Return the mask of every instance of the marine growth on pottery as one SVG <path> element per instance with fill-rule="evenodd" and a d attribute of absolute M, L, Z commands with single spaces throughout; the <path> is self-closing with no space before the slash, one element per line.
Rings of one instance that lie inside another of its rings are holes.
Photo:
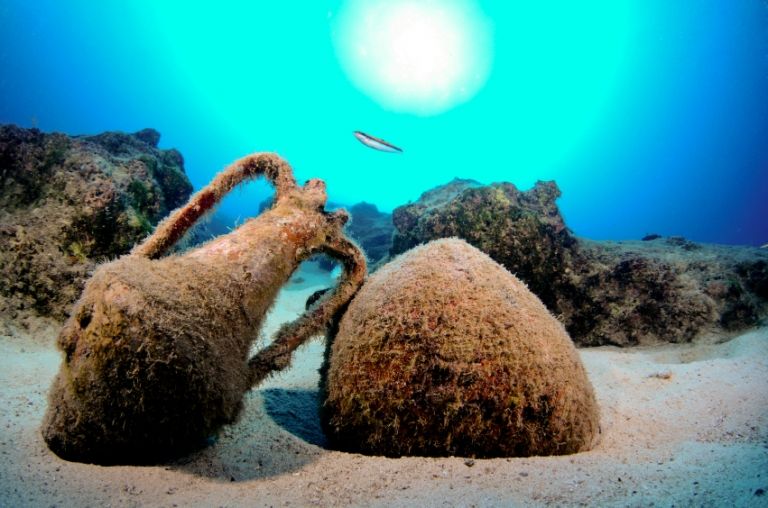
<path fill-rule="evenodd" d="M 311 180 L 299 188 L 287 163 L 274 154 L 254 154 L 235 162 L 157 227 L 156 231 L 129 255 L 97 268 L 57 339 L 65 358 L 51 389 L 41 433 L 50 448 L 61 457 L 72 460 L 103 463 L 149 462 L 177 455 L 202 445 L 221 425 L 232 422 L 240 412 L 243 393 L 272 372 L 288 365 L 293 349 L 322 330 L 356 291 L 366 274 L 365 256 L 342 234 L 347 212 L 325 213 L 326 191 L 321 180 Z M 345 272 L 336 290 L 311 308 L 297 320 L 284 326 L 270 345 L 249 360 L 249 350 L 279 289 L 303 260 L 320 251 L 339 259 Z M 274 207 L 230 233 L 184 254 L 160 257 L 207 211 L 238 183 L 262 174 L 277 187 Z"/>
<path fill-rule="evenodd" d="M 436 240 L 403 254 L 376 272 L 356 295 L 343 316 L 328 353 L 324 384 L 323 424 L 332 445 L 340 449 L 380 455 L 453 455 L 483 457 L 569 454 L 590 449 L 599 433 L 599 416 L 593 390 L 574 345 L 562 326 L 518 279 L 480 251 L 459 239 Z"/>

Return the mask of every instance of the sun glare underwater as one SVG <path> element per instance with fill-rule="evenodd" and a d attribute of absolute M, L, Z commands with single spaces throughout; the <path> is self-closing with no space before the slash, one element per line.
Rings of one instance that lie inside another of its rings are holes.
<path fill-rule="evenodd" d="M 562 1 L 382 0 L 294 2 L 238 1 L 201 2 L 9 0 L 1 5 L 0 122 L 74 134 L 93 134 L 108 130 L 132 132 L 149 126 L 162 132 L 161 146 L 180 149 L 191 181 L 198 189 L 230 161 L 254 151 L 276 151 L 292 164 L 300 180 L 316 177 L 326 181 L 331 201 L 348 206 L 364 200 L 387 212 L 456 177 L 476 179 L 482 183 L 507 181 L 527 190 L 538 180 L 555 180 L 563 193 L 559 203 L 569 227 L 578 235 L 596 239 L 638 239 L 646 234 L 681 235 L 694 241 L 760 245 L 768 243 L 768 4 L 761 0 L 669 0 Z M 252 184 L 223 203 L 220 212 L 234 219 L 254 215 L 267 192 L 265 185 Z M 356 130 L 403 149 L 384 152 L 355 140 Z"/>

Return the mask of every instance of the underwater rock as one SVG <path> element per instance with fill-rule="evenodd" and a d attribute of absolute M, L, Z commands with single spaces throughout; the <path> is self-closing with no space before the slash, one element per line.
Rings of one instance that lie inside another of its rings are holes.
<path fill-rule="evenodd" d="M 561 286 L 570 284 L 570 279 L 563 269 L 572 264 L 576 240 L 566 227 L 554 200 L 561 194 L 554 182 L 537 182 L 533 189 L 523 193 L 511 184 L 505 182 L 482 187 L 474 181 L 456 179 L 446 186 L 425 193 L 416 203 L 394 209 L 393 220 L 396 228 L 391 255 L 398 254 L 418 244 L 438 238 L 460 237 L 487 254 L 525 282 L 532 291 L 552 310 L 556 309 L 557 298 L 562 291 Z"/>
<path fill-rule="evenodd" d="M 459 239 L 444 239 L 419 246 L 389 262 L 372 275 L 351 302 L 329 344 L 321 389 L 323 393 L 322 421 L 331 445 L 342 450 L 393 456 L 421 455 L 485 457 L 569 454 L 589 449 L 597 437 L 599 412 L 591 386 L 576 349 L 563 327 L 525 285 L 486 255 Z"/>
<path fill-rule="evenodd" d="M 469 179 L 454 178 L 451 182 L 424 192 L 417 201 L 397 208 L 393 212 L 392 220 L 396 230 L 393 239 L 393 244 L 390 254 L 393 256 L 404 252 L 420 243 L 424 243 L 430 234 L 431 217 L 440 214 L 436 211 L 449 204 L 466 190 L 483 186 L 479 182 Z M 439 229 L 439 224 L 431 225 Z"/>
<path fill-rule="evenodd" d="M 761 249 L 697 244 L 680 237 L 633 242 L 599 242 L 576 238 L 568 229 L 555 202 L 561 193 L 554 182 L 539 182 L 529 191 L 521 192 L 508 182 L 483 186 L 470 181 L 455 180 L 449 184 L 425 193 L 417 202 L 397 208 L 392 216 L 396 228 L 391 255 L 398 254 L 418 244 L 441 238 L 456 236 L 479 248 L 522 280 L 565 325 L 573 340 L 580 345 L 630 345 L 663 342 L 688 342 L 713 332 L 737 331 L 756 324 L 768 314 L 768 298 L 765 294 L 767 253 Z"/>
<path fill-rule="evenodd" d="M 688 240 L 681 236 L 670 236 L 666 238 L 666 244 L 673 246 L 680 247 L 686 250 L 695 250 L 700 248 L 700 246 L 694 242 Z"/>
<path fill-rule="evenodd" d="M 233 422 L 240 411 L 244 393 L 268 375 L 289 365 L 292 352 L 311 336 L 321 334 L 359 288 L 366 274 L 365 258 L 356 246 L 343 235 L 346 212 L 325 213 L 325 187 L 322 181 L 310 180 L 302 187 L 297 186 L 289 165 L 273 154 L 255 154 L 235 162 L 160 224 L 154 233 L 127 255 L 98 267 L 58 337 L 58 345 L 66 357 L 52 386 L 41 434 L 52 451 L 64 459 L 105 464 L 148 463 L 173 457 L 204 445 L 222 425 Z M 281 287 L 304 259 L 319 251 L 337 258 L 345 268 L 336 290 L 325 296 L 295 321 L 283 325 L 272 342 L 253 357 L 250 352 L 266 314 Z M 277 188 L 277 198 L 272 209 L 232 231 L 182 255 L 165 255 L 189 228 L 238 183 L 264 174 Z"/>
<path fill-rule="evenodd" d="M 560 285 L 556 310 L 577 344 L 593 346 L 608 344 L 623 346 L 663 342 L 687 342 L 717 326 L 715 301 L 704 293 L 702 285 L 688 272 L 687 257 L 675 253 L 670 257 L 669 248 L 663 244 L 657 245 L 653 242 L 597 242 L 581 239 L 578 244 L 578 250 L 572 258 L 573 263 L 565 268 L 567 284 Z"/>
<path fill-rule="evenodd" d="M 392 215 L 379 211 L 376 206 L 365 202 L 361 202 L 350 207 L 349 211 L 351 219 L 346 228 L 347 234 L 362 247 L 371 266 L 387 257 L 392 246 L 392 236 L 395 228 L 392 222 Z"/>
<path fill-rule="evenodd" d="M 559 302 L 563 310 L 569 331 L 585 345 L 615 344 L 620 345 L 649 344 L 660 342 L 689 342 L 713 333 L 734 332 L 756 325 L 768 314 L 768 295 L 764 292 L 768 279 L 768 255 L 750 247 L 696 244 L 687 241 L 671 245 L 667 242 L 598 242 L 581 239 L 579 243 L 580 263 L 572 267 L 576 291 L 563 296 Z"/>
<path fill-rule="evenodd" d="M 193 188 L 184 172 L 182 156 L 175 150 L 160 150 L 156 148 L 159 137 L 157 131 L 146 129 L 135 134 L 109 132 L 94 136 L 68 136 L 57 133 L 48 134 L 11 125 L 0 126 L 0 288 L 0 314 L 11 318 L 27 312 L 62 320 L 79 293 L 87 276 L 99 261 L 113 258 L 126 253 L 152 230 L 157 221 L 188 198 Z"/>

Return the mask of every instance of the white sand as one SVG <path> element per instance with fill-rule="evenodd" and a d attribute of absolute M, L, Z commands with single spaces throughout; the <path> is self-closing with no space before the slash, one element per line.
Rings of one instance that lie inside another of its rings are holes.
<path fill-rule="evenodd" d="M 757 329 L 720 345 L 673 346 L 639 349 L 598 348 L 580 351 L 602 407 L 602 441 L 593 451 L 570 456 L 466 461 L 462 458 L 380 458 L 324 450 L 316 409 L 318 373 L 324 347 L 319 339 L 300 350 L 292 368 L 248 394 L 244 413 L 238 424 L 224 429 L 216 444 L 177 463 L 150 467 L 106 467 L 66 462 L 49 452 L 39 433 L 48 388 L 61 359 L 53 344 L 57 330 L 42 323 L 33 330 L 7 329 L 0 342 L 0 506 L 331 506 L 538 506 L 542 505 L 657 506 L 768 506 L 768 493 L 759 496 L 760 488 L 768 492 L 768 328 Z M 328 285 L 327 276 L 306 268 L 300 275 L 306 281 L 287 285 L 264 331 L 269 332 L 302 311 L 305 299 L 314 289 Z"/>

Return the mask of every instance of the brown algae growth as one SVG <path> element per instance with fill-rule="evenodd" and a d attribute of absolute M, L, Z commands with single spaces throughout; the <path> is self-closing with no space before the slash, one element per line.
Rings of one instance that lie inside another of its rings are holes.
<path fill-rule="evenodd" d="M 258 153 L 236 161 L 159 225 L 153 234 L 126 256 L 98 267 L 57 339 L 65 358 L 51 389 L 41 433 L 50 448 L 63 459 L 101 463 L 144 463 L 167 459 L 200 447 L 223 425 L 233 422 L 241 409 L 244 393 L 271 373 L 288 365 L 293 351 L 311 336 L 321 332 L 359 288 L 367 272 L 363 254 L 341 231 L 347 219 L 346 211 L 324 212 L 326 197 L 324 182 L 310 179 L 302 188 L 296 184 L 290 166 L 275 154 Z M 295 321 L 282 327 L 271 344 L 249 359 L 249 350 L 278 291 L 302 261 L 316 253 L 325 253 L 341 261 L 345 272 L 337 287 Z M 193 224 L 237 184 L 263 174 L 277 189 L 274 207 L 233 231 L 184 254 L 164 256 Z"/>
<path fill-rule="evenodd" d="M 388 456 L 417 455 L 488 457 L 568 454 L 591 449 L 599 433 L 599 413 L 593 390 L 575 347 L 563 327 L 525 285 L 482 252 L 459 239 L 443 239 L 412 249 L 378 270 L 357 293 L 340 322 L 328 354 L 324 384 L 323 423 L 331 444 L 338 449 Z"/>

